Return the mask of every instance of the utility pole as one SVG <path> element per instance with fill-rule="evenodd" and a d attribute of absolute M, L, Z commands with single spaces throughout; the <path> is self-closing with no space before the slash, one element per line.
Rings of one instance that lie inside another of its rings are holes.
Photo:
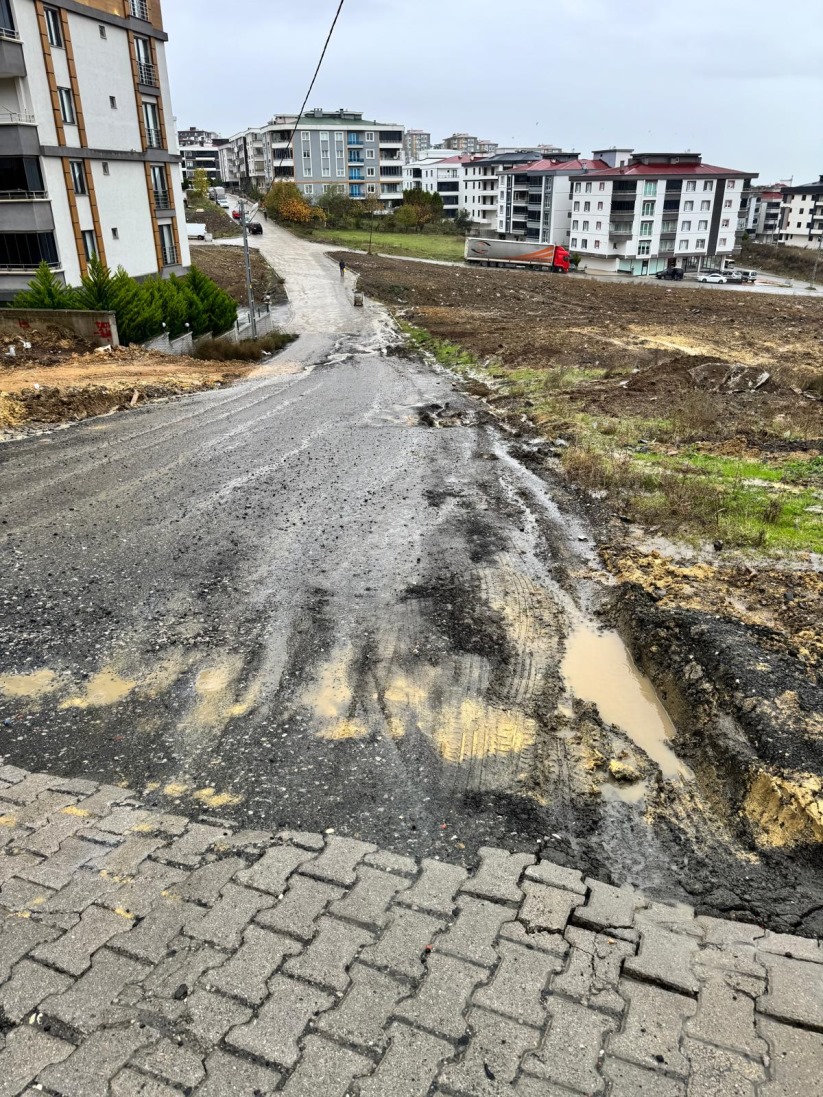
<path fill-rule="evenodd" d="M 243 242 L 247 298 L 252 334 L 252 338 L 257 339 L 257 324 L 252 279 L 247 218 L 245 200 L 240 198 L 239 205 L 241 222 L 243 230 Z"/>
<path fill-rule="evenodd" d="M 812 276 L 811 283 L 809 288 L 816 289 L 816 280 L 819 260 L 821 252 L 823 248 L 823 220 L 821 223 L 821 230 L 817 248 L 815 252 L 815 257 Z M 812 217 L 812 225 L 814 227 L 815 215 L 813 212 Z M 814 204 L 812 208 L 816 210 L 818 204 Z M 820 213 L 823 214 L 823 208 Z"/>

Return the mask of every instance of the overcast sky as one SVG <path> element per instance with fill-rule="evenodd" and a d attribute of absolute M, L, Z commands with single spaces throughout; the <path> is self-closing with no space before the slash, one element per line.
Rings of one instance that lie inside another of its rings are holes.
<path fill-rule="evenodd" d="M 823 171 L 823 129 L 818 122 L 823 85 L 820 45 L 823 22 L 822 0 L 795 0 L 785 11 L 769 0 L 383 0 L 347 0 L 308 107 L 361 109 L 366 118 L 429 130 L 436 142 L 454 131 L 466 131 L 508 146 L 550 143 L 587 154 L 594 148 L 615 145 L 645 151 L 700 150 L 706 162 L 757 173 L 764 184 L 793 176 L 796 183 L 816 180 Z M 180 127 L 194 125 L 229 135 L 279 113 L 294 113 L 302 102 L 338 0 L 164 0 L 174 110 Z"/>

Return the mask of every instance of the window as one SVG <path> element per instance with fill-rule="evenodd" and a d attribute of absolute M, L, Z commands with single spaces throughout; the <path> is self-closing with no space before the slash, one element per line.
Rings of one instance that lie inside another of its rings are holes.
<path fill-rule="evenodd" d="M 596 224 L 596 231 L 601 231 L 602 229 L 602 221 L 597 221 Z"/>
<path fill-rule="evenodd" d="M 376 184 L 366 184 L 366 192 L 371 194 L 375 194 L 377 190 Z"/>
<path fill-rule="evenodd" d="M 708 228 L 708 220 L 698 220 L 698 231 L 706 231 Z"/>
<path fill-rule="evenodd" d="M 675 233 L 677 230 L 677 220 L 663 220 L 661 227 L 661 233 Z"/>
<path fill-rule="evenodd" d="M 640 236 L 652 236 L 653 232 L 653 221 L 641 221 L 640 228 Z"/>
<path fill-rule="evenodd" d="M 688 180 L 686 183 L 686 191 L 696 191 L 696 180 Z"/>
<path fill-rule="evenodd" d="M 727 189 L 734 189 L 736 185 L 736 184 L 734 180 L 730 180 L 728 181 L 727 182 Z"/>
<path fill-rule="evenodd" d="M 322 163 L 321 174 L 323 177 L 327 177 L 331 175 L 330 169 L 330 165 L 325 159 Z"/>
<path fill-rule="evenodd" d="M 729 199 L 724 201 L 724 208 L 731 208 L 733 207 L 733 203 L 731 199 Z"/>
<path fill-rule="evenodd" d="M 376 177 L 376 168 L 372 167 L 368 167 L 366 170 L 366 177 Z"/>
<path fill-rule="evenodd" d="M 650 241 L 642 241 L 638 244 L 637 253 L 639 255 L 649 255 L 651 245 Z"/>
<path fill-rule="evenodd" d="M 580 208 L 580 201 L 575 201 L 574 204 L 573 208 L 575 212 L 579 212 Z"/>
<path fill-rule="evenodd" d="M 655 210 L 655 203 L 651 201 L 647 201 L 642 203 L 642 215 L 645 217 L 654 216 Z"/>
<path fill-rule="evenodd" d="M 55 8 L 45 8 L 44 11 L 47 30 L 47 34 L 50 45 L 56 48 L 64 48 L 64 44 L 60 14 Z"/>
<path fill-rule="evenodd" d="M 337 177 L 344 177 L 345 175 L 345 168 L 338 166 L 336 170 L 336 173 Z"/>
<path fill-rule="evenodd" d="M 603 211 L 604 207 L 604 203 L 602 201 L 598 201 L 597 206 L 597 211 L 599 212 Z"/>
<path fill-rule="evenodd" d="M 713 191 L 713 181 L 709 180 L 705 180 L 703 184 L 703 191 Z"/>
<path fill-rule="evenodd" d="M 646 181 L 644 184 L 644 195 L 648 196 L 652 196 L 657 194 L 657 181 Z"/>
<path fill-rule="evenodd" d="M 583 250 L 587 249 L 588 247 L 588 243 L 587 239 L 583 238 L 585 239 L 581 239 L 580 245 Z"/>
<path fill-rule="evenodd" d="M 374 132 L 365 132 L 365 142 L 374 142 L 375 137 L 374 136 Z"/>
<path fill-rule="evenodd" d="M 711 200 L 701 201 L 700 207 L 701 211 L 709 211 L 711 208 Z"/>
<path fill-rule="evenodd" d="M 314 191 L 314 185 L 309 183 L 304 185 L 304 193 L 307 195 L 313 195 Z"/>
<path fill-rule="evenodd" d="M 719 239 L 719 245 L 724 248 L 727 244 L 727 239 L 728 238 L 724 237 Z"/>
<path fill-rule="evenodd" d="M 576 231 L 577 230 L 579 229 L 579 221 L 577 220 L 573 220 L 572 223 L 572 229 Z"/>
<path fill-rule="evenodd" d="M 99 37 L 102 39 L 107 39 L 107 30 L 105 25 L 100 24 L 98 28 L 99 30 Z"/>
<path fill-rule="evenodd" d="M 581 190 L 581 184 L 577 181 L 574 185 L 574 192 L 578 194 Z"/>
<path fill-rule="evenodd" d="M 342 131 L 335 131 L 335 143 L 342 144 L 344 139 L 344 135 Z"/>
<path fill-rule="evenodd" d="M 690 220 L 684 220 L 681 224 L 681 232 L 690 232 L 692 224 Z"/>
<path fill-rule="evenodd" d="M 365 149 L 365 159 L 375 159 L 375 149 Z"/>
<path fill-rule="evenodd" d="M 58 88 L 58 94 L 62 121 L 68 125 L 74 125 L 76 120 L 72 93 L 70 89 L 66 88 Z"/>
<path fill-rule="evenodd" d="M 697 250 L 705 249 L 706 243 L 705 238 L 698 238 L 695 245 Z"/>
<path fill-rule="evenodd" d="M 110 104 L 111 109 L 116 110 L 117 108 L 117 103 L 116 96 L 109 96 Z"/>
<path fill-rule="evenodd" d="M 306 142 L 310 142 L 311 135 L 309 131 L 303 130 L 305 131 L 301 131 L 301 139 L 304 143 Z"/>
<path fill-rule="evenodd" d="M 730 221 L 729 219 L 725 219 L 721 221 L 721 227 L 724 228 L 729 228 L 730 226 Z"/>
<path fill-rule="evenodd" d="M 103 175 L 108 176 L 110 175 L 110 168 L 108 162 L 101 162 L 102 171 Z"/>
<path fill-rule="evenodd" d="M 585 185 L 585 192 L 590 194 L 592 190 L 592 186 L 591 182 L 586 182 Z"/>
<path fill-rule="evenodd" d="M 570 242 L 570 246 L 574 248 L 577 247 L 577 238 L 571 238 Z"/>
<path fill-rule="evenodd" d="M 582 231 L 589 231 L 589 224 L 590 224 L 588 220 L 584 220 L 582 224 Z"/>
<path fill-rule="evenodd" d="M 600 241 L 595 239 L 594 243 L 594 247 L 596 250 L 601 248 L 600 247 Z"/>
<path fill-rule="evenodd" d="M 329 131 L 321 131 L 319 135 L 321 142 L 329 142 Z"/>
<path fill-rule="evenodd" d="M 692 212 L 694 208 L 694 202 L 691 200 L 685 200 L 683 204 L 683 208 L 684 212 Z"/>
<path fill-rule="evenodd" d="M 95 235 L 93 230 L 84 230 L 82 234 L 83 245 L 86 259 L 90 260 L 97 255 L 97 248 Z"/>
<path fill-rule="evenodd" d="M 70 161 L 70 168 L 74 193 L 77 195 L 87 195 L 87 189 L 85 171 L 84 165 L 82 161 Z"/>
<path fill-rule="evenodd" d="M 116 227 L 112 227 L 112 236 L 115 240 L 119 239 L 119 229 Z"/>
<path fill-rule="evenodd" d="M 689 245 L 687 240 L 681 240 L 679 243 L 679 250 L 684 251 L 688 250 Z"/>
<path fill-rule="evenodd" d="M 599 185 L 599 191 L 604 191 L 606 186 L 605 182 L 600 182 Z"/>

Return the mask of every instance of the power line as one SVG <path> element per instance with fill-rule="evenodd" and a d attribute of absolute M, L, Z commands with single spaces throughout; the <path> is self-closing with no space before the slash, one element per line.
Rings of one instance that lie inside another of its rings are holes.
<path fill-rule="evenodd" d="M 345 0 L 340 0 L 333 20 L 327 36 L 316 68 L 307 92 L 297 116 L 294 127 L 290 135 L 289 144 L 293 146 L 295 135 L 304 111 L 318 76 L 335 28 L 341 13 Z"/>

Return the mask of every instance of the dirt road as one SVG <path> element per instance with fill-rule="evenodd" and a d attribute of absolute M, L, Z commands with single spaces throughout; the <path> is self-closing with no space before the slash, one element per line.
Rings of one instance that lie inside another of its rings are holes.
<path fill-rule="evenodd" d="M 596 614 L 607 579 L 596 558 L 589 528 L 568 500 L 516 459 L 480 406 L 454 389 L 451 377 L 407 353 L 381 307 L 351 308 L 350 289 L 321 249 L 267 226 L 261 247 L 287 281 L 294 330 L 305 333 L 279 360 L 299 370 L 254 378 L 234 387 L 6 446 L 0 455 L 0 542 L 5 562 L 0 590 L 0 751 L 20 766 L 129 784 L 169 810 L 237 819 L 252 827 L 328 828 L 413 853 L 470 861 L 484 843 L 535 850 L 616 883 L 631 882 L 668 897 L 690 897 L 704 910 L 756 915 L 768 924 L 814 933 L 823 903 L 823 873 L 812 855 L 758 850 L 724 798 L 724 784 L 684 761 L 678 733 L 615 632 L 599 629 Z"/>

